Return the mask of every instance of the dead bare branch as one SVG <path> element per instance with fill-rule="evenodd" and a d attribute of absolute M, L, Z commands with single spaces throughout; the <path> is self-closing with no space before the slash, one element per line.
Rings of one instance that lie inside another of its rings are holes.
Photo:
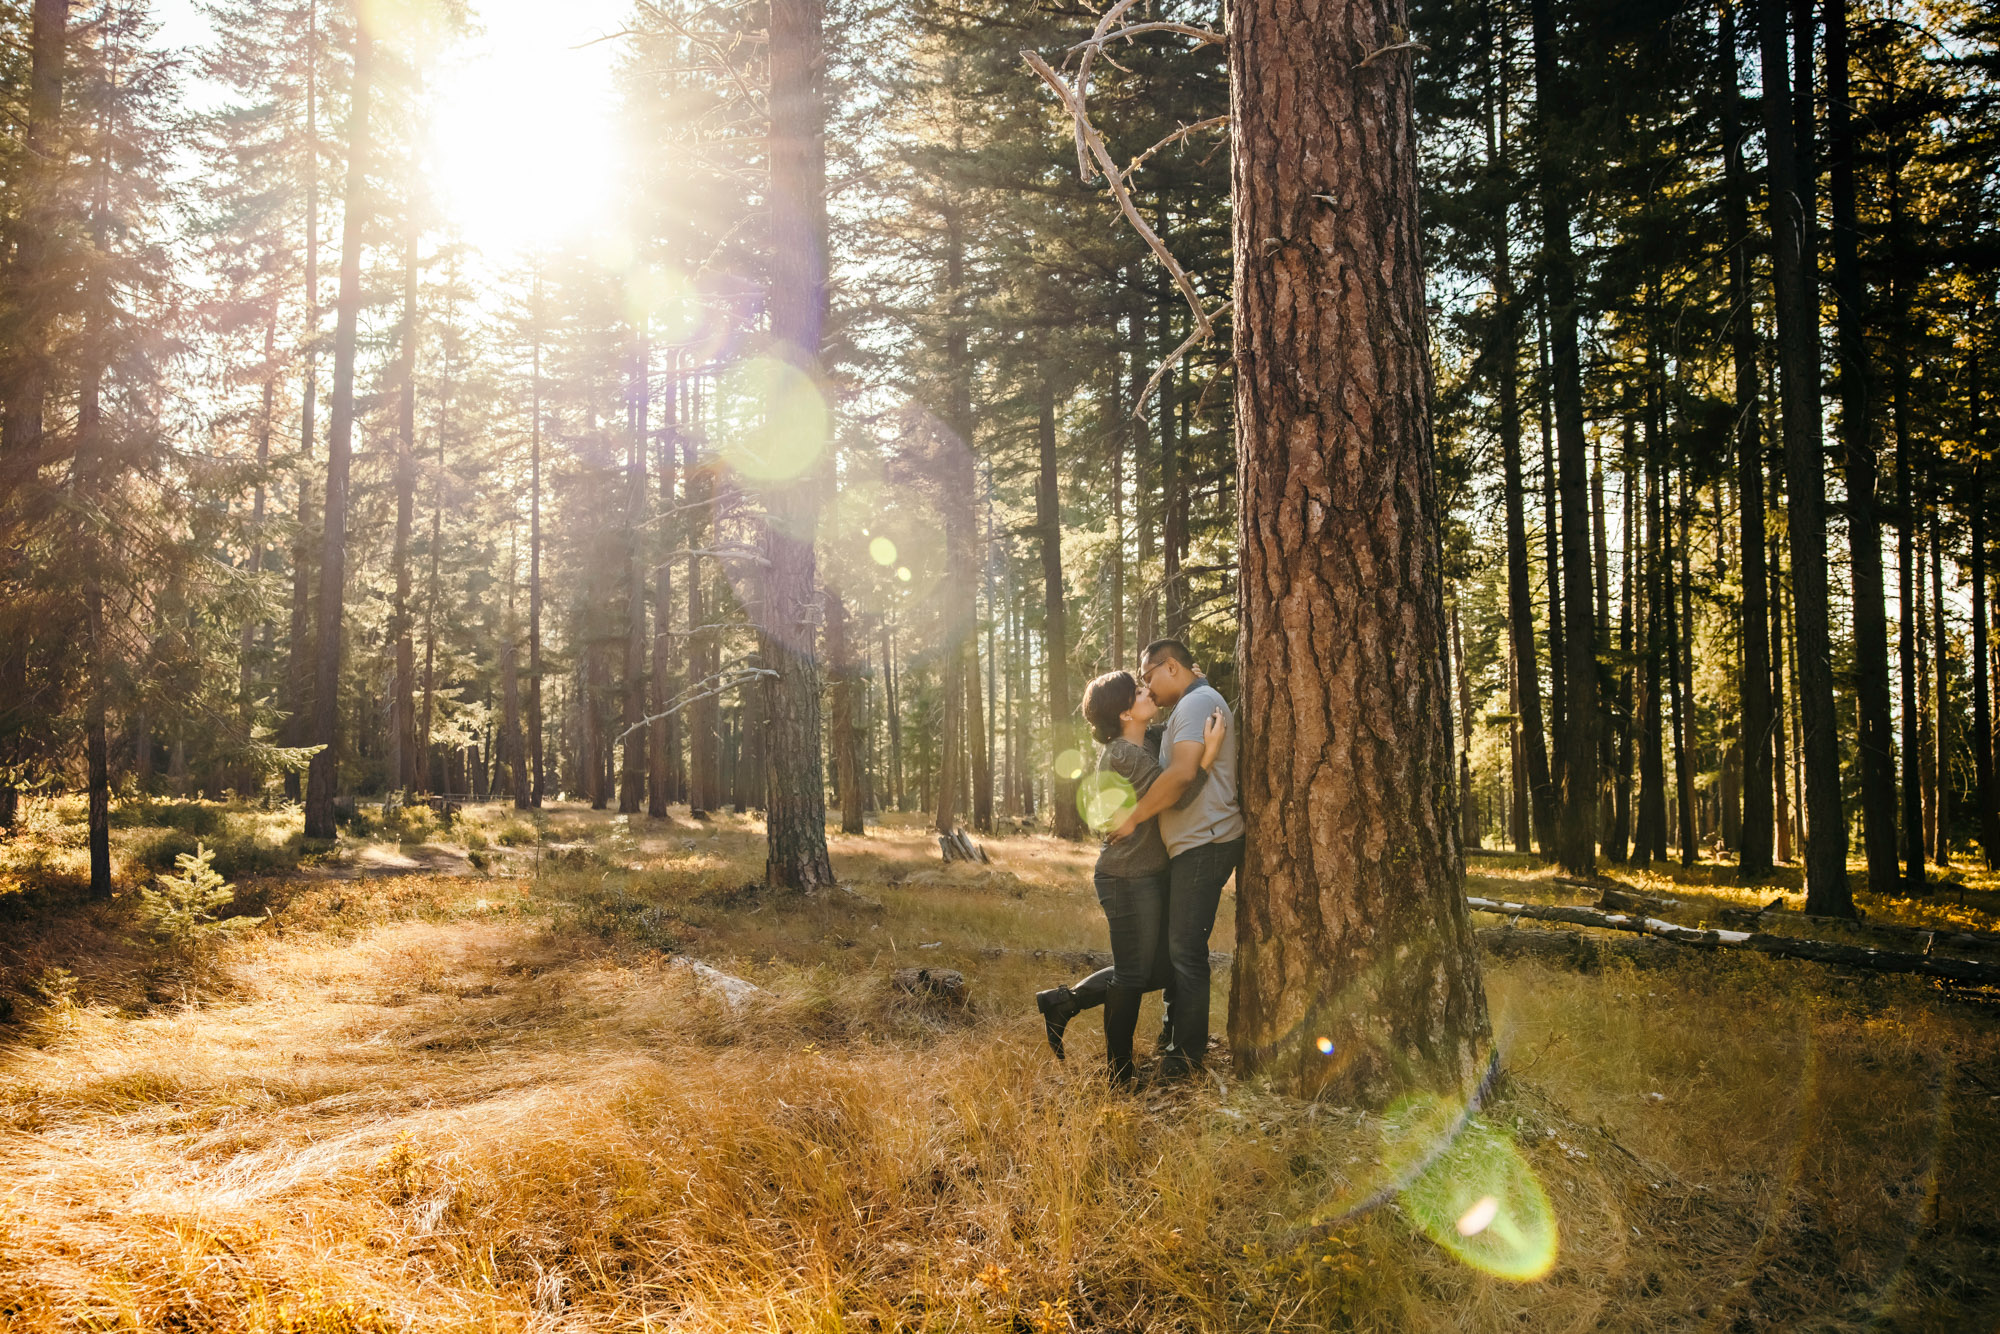
<path fill-rule="evenodd" d="M 1128 181 L 1149 158 L 1163 149 L 1201 130 L 1228 124 L 1231 117 L 1226 113 L 1190 124 L 1184 125 L 1133 159 L 1124 170 L 1124 178 Z"/>
<path fill-rule="evenodd" d="M 780 673 L 767 668 L 738 668 L 713 675 L 683 690 L 673 703 L 661 712 L 650 715 L 627 727 L 613 738 L 613 744 L 621 742 L 632 733 L 676 714 L 693 703 L 716 696 L 747 682 L 762 677 L 776 678 Z M 716 683 L 710 689 L 699 690 L 712 682 Z"/>
<path fill-rule="evenodd" d="M 1056 93 L 1072 116 L 1080 142 L 1097 164 L 1124 215 L 1174 281 L 1193 314 L 1196 328 L 1156 369 L 1134 406 L 1134 416 L 1139 416 L 1164 374 L 1194 345 L 1209 338 L 1214 332 L 1213 317 L 1222 307 L 1209 311 L 1191 279 L 1141 214 L 1128 188 L 1127 175 L 1116 167 L 1099 131 L 1092 125 L 1080 97 L 1045 60 L 1032 51 L 1022 51 L 1023 58 Z M 1123 0 L 1107 14 L 1114 15 L 1136 0 Z"/>

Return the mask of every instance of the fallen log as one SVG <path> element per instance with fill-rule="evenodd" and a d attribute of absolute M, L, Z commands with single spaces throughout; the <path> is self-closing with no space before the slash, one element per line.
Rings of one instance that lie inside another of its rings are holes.
<path fill-rule="evenodd" d="M 1979 932 L 1942 930 L 1811 915 L 1787 910 L 1775 903 L 1760 909 L 1723 907 L 1717 914 L 1728 925 L 1760 930 L 1768 926 L 1802 926 L 1862 933 L 1904 946 L 1918 954 L 1928 955 L 1941 951 L 2000 958 L 2000 935 Z"/>
<path fill-rule="evenodd" d="M 2000 985 L 2000 965 L 1859 947 L 1779 935 L 1727 930 L 1689 928 L 1658 919 L 1577 906 L 1523 904 L 1467 896 L 1467 907 L 1516 919 L 1527 918 L 1639 934 L 1698 948 L 1741 948 L 1771 955 L 1880 972 L 1914 974 L 1979 985 Z"/>
<path fill-rule="evenodd" d="M 1625 911 L 1664 911 L 1675 910 L 1688 906 L 1678 899 L 1645 894 L 1606 886 L 1599 891 L 1599 900 L 1596 906 L 1602 909 Z"/>

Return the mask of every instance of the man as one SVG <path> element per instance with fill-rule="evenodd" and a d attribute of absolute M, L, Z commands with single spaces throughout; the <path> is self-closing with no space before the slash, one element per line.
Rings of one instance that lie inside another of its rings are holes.
<path fill-rule="evenodd" d="M 1242 863 L 1245 826 L 1239 803 L 1236 772 L 1237 744 L 1233 716 L 1222 696 L 1205 680 L 1182 642 L 1166 638 L 1148 645 L 1140 660 L 1139 680 L 1162 708 L 1172 710 L 1159 744 L 1160 775 L 1112 838 L 1127 838 L 1154 816 L 1170 857 L 1166 940 L 1171 969 L 1167 1022 L 1172 1030 L 1173 1046 L 1161 1063 L 1161 1074 L 1171 1076 L 1199 1069 L 1205 1061 L 1209 1028 L 1210 988 L 1209 941 L 1223 888 Z M 1181 809 L 1175 805 L 1202 769 L 1204 724 L 1211 714 L 1221 714 L 1226 736 L 1201 790 Z"/>

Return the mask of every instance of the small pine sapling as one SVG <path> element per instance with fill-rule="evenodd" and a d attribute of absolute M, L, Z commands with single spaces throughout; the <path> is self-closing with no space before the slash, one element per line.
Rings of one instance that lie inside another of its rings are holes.
<path fill-rule="evenodd" d="M 213 868 L 214 851 L 199 842 L 195 854 L 180 853 L 176 859 L 177 874 L 159 874 L 155 886 L 142 891 L 138 915 L 160 942 L 176 953 L 188 954 L 234 930 L 257 920 L 243 916 L 224 918 L 219 914 L 234 899 L 234 887 Z"/>

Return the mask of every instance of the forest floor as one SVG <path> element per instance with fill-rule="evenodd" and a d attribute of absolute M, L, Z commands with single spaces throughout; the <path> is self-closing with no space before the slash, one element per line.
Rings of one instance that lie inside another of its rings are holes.
<path fill-rule="evenodd" d="M 120 897 L 84 902 L 75 803 L 40 802 L 0 857 L 0 1329 L 1025 1331 L 1994 1329 L 2000 1317 L 2000 1004 L 1923 979 L 1856 975 L 1806 963 L 1687 949 L 1642 971 L 1610 952 L 1583 969 L 1488 957 L 1486 987 L 1509 1078 L 1469 1125 L 1412 1159 L 1412 1138 L 1453 1133 L 1450 1107 L 1369 1111 L 1279 1098 L 1231 1077 L 1117 1093 L 1100 1078 L 1102 1036 L 1086 1015 L 1060 1064 L 1043 1042 L 1033 991 L 1072 976 L 1106 937 L 1087 874 L 1092 850 L 1028 834 L 987 839 L 992 867 L 946 866 L 914 817 L 833 840 L 834 866 L 856 891 L 796 904 L 758 891 L 763 831 L 754 818 L 625 820 L 565 804 L 531 824 L 493 806 L 440 830 L 423 814 L 357 823 L 334 850 L 301 859 L 296 813 L 156 804 L 120 814 Z M 216 847 L 254 924 L 204 954 L 161 952 L 136 930 L 137 889 L 198 838 Z M 1425 1203 L 1439 1173 L 1481 1173 L 1516 1192 L 1505 1218 L 1553 1221 L 1553 1261 L 1465 1244 Z M 1960 887 L 1917 901 L 1862 904 L 1875 919 L 1992 928 L 2000 917 L 2000 882 L 1959 864 Z M 1709 864 L 1617 878 L 1696 903 L 1764 904 L 1777 894 Z M 1474 857 L 1470 893 L 1547 902 L 1587 902 L 1528 858 Z M 962 971 L 971 997 L 963 1006 L 898 990 L 892 972 L 918 966 Z M 1350 1216 L 1353 1206 L 1398 1183 L 1386 1206 Z M 688 959 L 756 985 L 740 993 Z M 1233 947 L 1226 902 L 1213 947 Z"/>

